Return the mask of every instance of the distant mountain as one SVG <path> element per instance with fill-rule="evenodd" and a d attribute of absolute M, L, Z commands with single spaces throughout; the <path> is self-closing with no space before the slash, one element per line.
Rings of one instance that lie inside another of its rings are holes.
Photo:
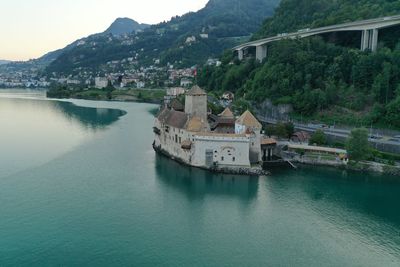
<path fill-rule="evenodd" d="M 4 68 L 0 69 L 0 72 L 6 72 L 10 70 L 15 71 L 22 71 L 32 69 L 36 69 L 41 70 L 45 68 L 62 55 L 80 47 L 85 47 L 86 44 L 92 40 L 98 40 L 100 43 L 108 40 L 109 36 L 118 37 L 127 34 L 134 34 L 143 30 L 150 26 L 146 24 L 140 24 L 132 19 L 126 18 L 118 18 L 113 22 L 107 30 L 101 33 L 94 34 L 84 38 L 77 40 L 63 48 L 53 51 L 47 53 L 39 58 L 31 60 L 24 62 L 14 62 L 6 60 L 0 60 L 0 65 L 5 65 L 11 63 L 9 68 Z"/>
<path fill-rule="evenodd" d="M 43 65 L 47 65 L 55 60 L 64 53 L 69 51 L 75 48 L 85 44 L 88 40 L 109 35 L 118 36 L 128 34 L 136 33 L 145 29 L 151 26 L 146 24 L 141 24 L 132 19 L 126 18 L 117 18 L 110 26 L 107 30 L 101 33 L 94 34 L 84 38 L 82 38 L 72 43 L 61 49 L 49 52 L 36 60 L 39 64 Z"/>
<path fill-rule="evenodd" d="M 151 26 L 147 24 L 141 24 L 129 18 L 117 18 L 111 25 L 104 33 L 105 34 L 111 34 L 117 36 L 127 34 L 135 33 L 143 30 Z"/>
<path fill-rule="evenodd" d="M 248 39 L 251 34 L 258 30 L 263 21 L 273 13 L 280 0 L 210 0 L 205 7 L 197 12 L 192 12 L 182 16 L 173 17 L 170 21 L 151 26 L 138 33 L 133 33 L 127 36 L 118 36 L 98 35 L 87 38 L 85 44 L 77 46 L 70 50 L 63 53 L 48 66 L 47 72 L 55 72 L 61 74 L 73 74 L 84 71 L 98 71 L 100 66 L 104 66 L 107 62 L 129 58 L 135 58 L 139 65 L 144 66 L 153 64 L 157 58 L 163 66 L 169 63 L 178 66 L 185 67 L 203 63 L 210 57 L 216 57 L 224 50 L 233 46 L 237 43 Z"/>

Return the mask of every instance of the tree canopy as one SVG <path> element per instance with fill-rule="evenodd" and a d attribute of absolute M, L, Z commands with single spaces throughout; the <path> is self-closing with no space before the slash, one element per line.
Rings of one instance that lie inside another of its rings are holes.
<path fill-rule="evenodd" d="M 227 52 L 222 58 L 223 65 L 219 67 L 206 66 L 199 72 L 198 81 L 201 86 L 213 91 L 233 91 L 237 96 L 252 102 L 262 102 L 268 98 L 275 104 L 292 104 L 294 111 L 293 116 L 323 121 L 332 124 L 336 122 L 352 125 L 369 125 L 373 124 L 384 127 L 400 128 L 400 121 L 397 116 L 400 96 L 400 27 L 391 27 L 379 31 L 379 39 L 378 52 L 374 53 L 360 51 L 361 32 L 335 33 L 295 40 L 285 40 L 269 44 L 267 58 L 262 64 L 255 61 L 254 56 L 240 62 Z M 254 35 L 253 39 L 291 32 L 306 28 L 312 28 L 353 21 L 388 16 L 400 13 L 400 1 L 372 0 L 282 0 L 273 17 L 267 19 L 259 31 Z"/>
<path fill-rule="evenodd" d="M 360 128 L 352 130 L 351 134 L 347 142 L 346 146 L 350 159 L 357 161 L 368 159 L 371 153 L 371 149 L 368 140 L 368 130 L 363 128 Z"/>

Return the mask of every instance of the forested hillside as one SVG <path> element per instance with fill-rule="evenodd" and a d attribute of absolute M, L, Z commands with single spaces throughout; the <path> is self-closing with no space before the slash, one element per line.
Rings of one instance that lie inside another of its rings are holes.
<path fill-rule="evenodd" d="M 86 40 L 85 44 L 65 52 L 48 67 L 47 72 L 54 72 L 68 74 L 83 70 L 95 70 L 101 65 L 110 60 L 119 60 L 130 57 L 135 57 L 141 65 L 149 65 L 154 63 L 155 59 L 159 59 L 162 64 L 170 63 L 176 66 L 189 66 L 202 63 L 210 57 L 218 56 L 223 50 L 228 48 L 257 31 L 265 18 L 272 15 L 280 0 L 210 0 L 206 7 L 195 13 L 189 13 L 183 16 L 173 18 L 169 21 L 152 26 L 140 33 L 118 38 L 107 36 L 95 36 Z"/>
<path fill-rule="evenodd" d="M 264 37 L 273 36 L 280 33 L 290 32 L 305 28 L 313 28 L 366 19 L 397 14 L 400 14 L 400 1 L 396 0 L 301 0 L 297 1 L 289 0 L 282 0 L 273 17 L 266 20 L 261 28 L 253 37 L 256 39 Z"/>
<path fill-rule="evenodd" d="M 362 52 L 356 47 L 341 46 L 331 43 L 320 37 L 316 37 L 299 40 L 289 40 L 273 43 L 269 49 L 268 61 L 259 64 L 253 59 L 248 59 L 243 62 L 233 59 L 232 51 L 226 53 L 221 67 L 206 67 L 199 72 L 198 83 L 210 90 L 223 91 L 227 90 L 236 92 L 237 96 L 252 101 L 261 102 L 268 98 L 275 103 L 288 103 L 293 105 L 295 112 L 294 116 L 323 120 L 331 123 L 336 122 L 349 124 L 366 125 L 374 124 L 389 127 L 400 128 L 400 29 L 393 28 L 381 33 L 379 49 L 376 53 Z M 400 13 L 400 1 L 373 1 L 361 0 L 357 1 L 293 0 L 283 0 L 275 16 L 265 22 L 262 28 L 263 36 L 281 32 L 289 32 L 298 28 L 319 26 L 348 21 L 351 13 L 357 19 L 361 18 L 366 19 Z"/>

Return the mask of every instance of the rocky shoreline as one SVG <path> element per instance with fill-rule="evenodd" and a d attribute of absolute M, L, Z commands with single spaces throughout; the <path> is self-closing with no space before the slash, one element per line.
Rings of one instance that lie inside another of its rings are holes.
<path fill-rule="evenodd" d="M 332 163 L 332 164 L 326 162 L 308 161 L 300 161 L 292 160 L 292 162 L 300 165 L 309 166 L 315 166 L 333 168 L 344 170 L 354 171 L 359 172 L 364 172 L 375 173 L 392 176 L 400 176 L 400 166 L 393 166 L 372 162 L 350 162 L 346 165 L 342 164 L 336 164 Z"/>

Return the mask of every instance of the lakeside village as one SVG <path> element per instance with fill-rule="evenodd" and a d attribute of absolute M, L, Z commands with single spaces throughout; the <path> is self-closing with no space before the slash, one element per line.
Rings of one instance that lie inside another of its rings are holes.
<path fill-rule="evenodd" d="M 41 69 L 33 63 L 31 67 L 19 68 L 17 63 L 11 63 L 0 67 L 0 88 L 47 88 L 57 86 L 63 86 L 67 87 L 71 90 L 77 90 L 82 89 L 89 90 L 90 88 L 103 89 L 110 85 L 117 89 L 124 90 L 132 88 L 140 89 L 147 88 L 175 87 L 178 86 L 184 87 L 191 86 L 197 73 L 197 67 L 195 66 L 188 68 L 176 68 L 172 63 L 164 67 L 159 66 L 160 61 L 155 58 L 154 64 L 148 67 L 139 67 L 139 62 L 133 57 L 126 59 L 111 61 L 102 66 L 99 71 L 95 72 L 88 70 L 80 70 L 77 74 L 65 76 L 55 73 L 45 76 L 41 75 Z M 205 64 L 211 66 L 218 66 L 222 63 L 216 59 L 209 59 Z"/>
<path fill-rule="evenodd" d="M 308 145 L 310 136 L 304 132 L 294 133 L 290 141 L 281 141 L 274 137 L 265 135 L 262 125 L 250 111 L 246 111 L 237 118 L 228 107 L 220 114 L 212 114 L 208 109 L 206 92 L 196 85 L 187 91 L 181 91 L 177 94 L 166 97 L 155 120 L 154 128 L 155 138 L 153 147 L 156 151 L 184 164 L 217 172 L 237 174 L 256 175 L 268 174 L 268 168 L 275 166 L 287 166 L 296 168 L 295 163 L 303 163 L 317 165 L 346 166 L 349 162 L 347 151 L 343 149 L 339 149 Z M 178 99 L 179 94 L 185 94 L 185 104 L 181 103 Z"/>

